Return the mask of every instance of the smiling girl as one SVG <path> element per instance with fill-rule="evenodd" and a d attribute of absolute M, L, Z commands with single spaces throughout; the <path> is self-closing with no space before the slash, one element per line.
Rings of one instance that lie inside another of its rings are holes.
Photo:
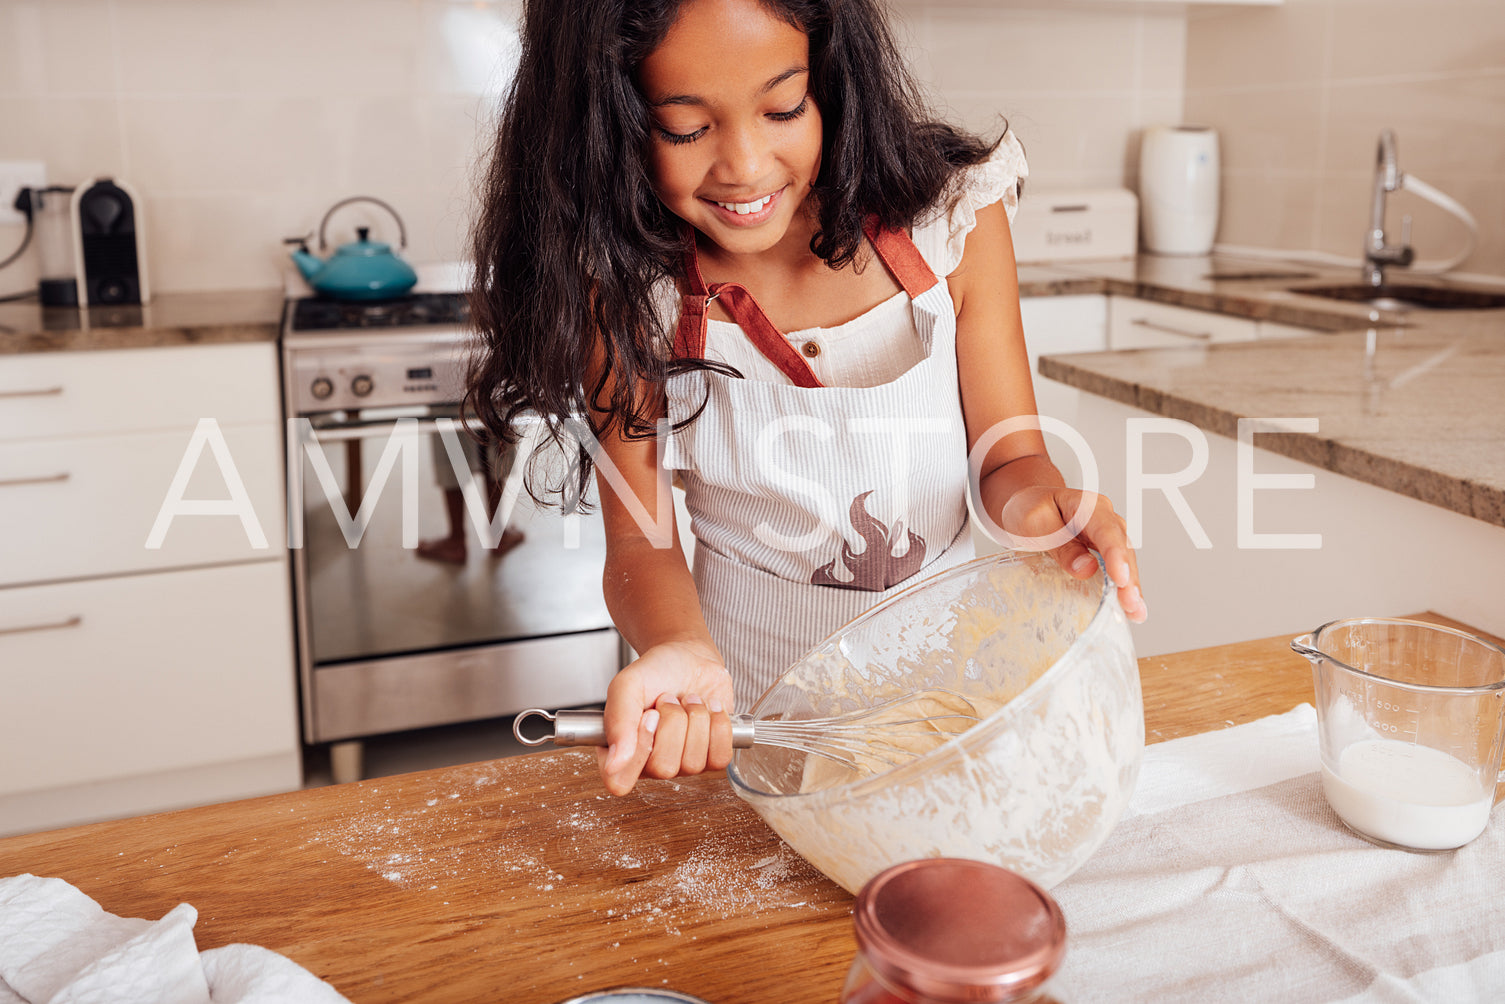
<path fill-rule="evenodd" d="M 1122 521 L 1106 499 L 1066 488 L 1031 420 L 1035 411 L 1008 226 L 1027 167 L 1012 133 L 992 144 L 928 118 L 874 0 L 651 0 L 531 0 L 525 10 L 521 63 L 506 105 L 475 237 L 473 313 L 484 346 L 472 370 L 470 403 L 492 434 L 505 439 L 516 416 L 536 411 L 570 444 L 572 419 L 589 419 L 577 480 L 555 488 L 575 498 L 597 470 L 608 548 L 604 590 L 617 627 L 640 656 L 614 679 L 608 694 L 602 776 L 609 791 L 628 792 L 640 775 L 664 778 L 725 767 L 731 756 L 730 710 L 753 700 L 812 645 L 895 590 L 972 557 L 968 517 L 969 455 L 976 449 L 974 503 L 1016 543 L 1028 537 L 1079 578 L 1095 574 L 1097 549 L 1131 619 L 1146 615 Z M 696 543 L 692 572 L 673 532 L 652 519 L 668 494 L 667 472 L 682 479 Z"/>

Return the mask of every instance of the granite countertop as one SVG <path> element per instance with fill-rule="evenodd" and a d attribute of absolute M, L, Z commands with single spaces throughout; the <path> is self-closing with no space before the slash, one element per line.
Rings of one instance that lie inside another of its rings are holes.
<path fill-rule="evenodd" d="M 74 308 L 45 308 L 33 301 L 0 303 L 0 355 L 28 353 L 276 341 L 279 333 L 283 300 L 280 290 L 236 290 L 232 291 L 168 293 L 156 295 L 149 304 L 136 306 L 94 307 L 82 311 Z"/>
<path fill-rule="evenodd" d="M 1026 295 L 1105 292 L 1329 331 L 1306 337 L 1041 357 L 1041 375 L 1162 416 L 1188 421 L 1207 431 L 1234 438 L 1239 418 L 1318 418 L 1319 432 L 1261 434 L 1260 447 L 1505 528 L 1505 311 L 1375 311 L 1367 306 L 1300 296 L 1287 287 L 1356 280 L 1351 270 L 1278 265 L 1217 257 L 1178 259 L 1143 256 L 1135 260 L 1067 266 L 1026 266 L 1019 271 Z M 1310 278 L 1210 279 L 1209 274 L 1306 273 Z"/>

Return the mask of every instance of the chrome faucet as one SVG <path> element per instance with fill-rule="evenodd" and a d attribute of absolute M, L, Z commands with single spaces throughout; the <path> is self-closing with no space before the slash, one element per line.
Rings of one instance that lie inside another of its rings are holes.
<path fill-rule="evenodd" d="M 1401 242 L 1393 246 L 1387 243 L 1385 232 L 1386 196 L 1402 187 L 1404 176 L 1398 165 L 1395 135 L 1391 129 L 1381 131 L 1378 142 L 1370 224 L 1366 237 L 1363 270 L 1365 283 L 1377 288 L 1384 283 L 1384 265 L 1408 266 L 1413 261 L 1414 253 L 1409 243 L 1409 216 L 1403 219 Z"/>

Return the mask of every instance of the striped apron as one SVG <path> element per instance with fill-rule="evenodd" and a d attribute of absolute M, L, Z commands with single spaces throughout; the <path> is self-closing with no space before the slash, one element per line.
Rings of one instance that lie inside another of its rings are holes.
<path fill-rule="evenodd" d="M 868 234 L 884 266 L 908 294 L 925 357 L 892 382 L 866 388 L 823 386 L 788 340 L 772 325 L 745 288 L 735 283 L 705 284 L 690 241 L 687 293 L 682 299 L 673 352 L 680 358 L 704 358 L 709 303 L 718 298 L 747 337 L 792 380 L 792 386 L 698 370 L 673 375 L 666 384 L 670 428 L 697 417 L 668 436 L 663 464 L 681 476 L 696 544 L 692 570 L 706 623 L 732 676 L 739 708 L 744 710 L 810 648 L 899 588 L 973 557 L 966 499 L 968 473 L 966 433 L 960 406 L 955 348 L 955 312 L 946 283 L 937 279 L 906 233 L 870 228 Z"/>

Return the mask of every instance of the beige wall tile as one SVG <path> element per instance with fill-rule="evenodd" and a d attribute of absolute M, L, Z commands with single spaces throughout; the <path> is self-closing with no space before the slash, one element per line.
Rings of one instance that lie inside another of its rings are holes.
<path fill-rule="evenodd" d="M 427 98 L 424 137 L 424 176 L 436 179 L 454 178 L 468 185 L 480 161 L 489 153 L 498 123 L 498 112 L 489 99 L 465 96 L 444 97 Z"/>
<path fill-rule="evenodd" d="M 196 3 L 189 0 L 135 0 L 119 6 L 116 20 L 121 88 L 126 93 L 177 94 L 250 91 L 276 86 L 276 78 L 267 79 L 258 70 L 269 63 L 286 64 L 293 31 L 276 32 L 268 22 L 269 4 L 255 0 L 219 0 L 213 3 Z"/>
<path fill-rule="evenodd" d="M 170 97 L 126 98 L 121 101 L 130 170 L 156 193 L 177 195 L 223 191 L 283 192 L 321 185 L 337 168 L 337 140 L 350 126 L 333 103 L 293 97 Z"/>
<path fill-rule="evenodd" d="M 115 87 L 115 72 L 108 0 L 12 0 L 0 3 L 0 94 L 109 94 Z"/>
<path fill-rule="evenodd" d="M 1317 192 L 1318 202 L 1315 237 L 1311 245 L 1314 249 L 1357 259 L 1362 252 L 1368 227 L 1373 177 L 1373 170 L 1328 172 L 1312 179 Z"/>
<path fill-rule="evenodd" d="M 1339 2 L 1332 5 L 1335 19 L 1333 35 L 1331 73 L 1334 79 L 1385 77 L 1428 72 L 1457 73 L 1487 69 L 1505 69 L 1505 4 L 1497 0 L 1428 0 L 1423 4 L 1410 0 L 1364 0 L 1360 2 Z"/>
<path fill-rule="evenodd" d="M 1141 18 L 1141 43 L 1142 61 L 1138 85 L 1146 90 L 1179 91 L 1185 87 L 1187 20 L 1185 15 L 1160 14 L 1147 14 Z"/>
<path fill-rule="evenodd" d="M 943 92 L 1038 90 L 1066 89 L 1087 90 L 1131 84 L 1135 78 L 1138 38 L 1138 15 L 1105 11 L 1041 11 L 1012 9 L 984 10 L 945 8 L 932 12 L 928 44 L 933 71 L 932 83 Z"/>
<path fill-rule="evenodd" d="M 116 86 L 116 70 L 109 4 L 103 0 L 71 0 L 64 2 L 50 1 L 41 5 L 42 35 L 38 41 L 44 66 L 44 87 L 49 94 L 111 94 Z"/>
<path fill-rule="evenodd" d="M 436 94 L 500 94 L 515 71 L 521 46 L 517 30 L 520 8 L 513 4 L 461 4 L 445 2 L 427 4 L 421 8 L 419 29 L 405 43 L 416 58 L 415 77 L 419 91 Z"/>
<path fill-rule="evenodd" d="M 1125 152 L 1130 138 L 1140 127 L 1136 114 L 1136 97 L 1131 93 L 1107 92 L 1095 94 L 1022 93 L 1005 106 L 1013 127 L 1029 152 L 1032 183 L 1054 187 L 1079 184 L 1084 176 L 1122 178 Z"/>
<path fill-rule="evenodd" d="M 406 186 L 425 176 L 428 114 L 427 102 L 421 98 L 372 97 L 332 99 L 323 103 L 326 121 L 332 123 L 330 138 L 335 140 L 329 164 L 310 162 L 308 168 L 323 171 L 329 182 L 351 190 L 377 193 Z"/>
<path fill-rule="evenodd" d="M 287 259 L 281 238 L 299 232 L 289 217 L 289 201 L 276 195 L 242 192 L 211 195 L 144 196 L 148 268 L 154 291 L 269 288 L 280 286 Z"/>
<path fill-rule="evenodd" d="M 0 159 L 40 160 L 47 164 L 49 183 L 72 184 L 87 177 L 126 173 L 126 165 L 116 99 L 110 98 L 74 97 L 0 97 Z"/>
<path fill-rule="evenodd" d="M 1186 87 L 1191 88 L 1237 87 L 1318 82 L 1322 79 L 1331 19 L 1331 8 L 1319 0 L 1293 0 L 1281 6 L 1195 11 L 1187 17 Z"/>
<path fill-rule="evenodd" d="M 1322 106 L 1323 89 L 1315 84 L 1284 88 L 1267 88 L 1225 91 L 1188 90 L 1185 95 L 1186 120 L 1218 129 L 1223 166 L 1236 170 L 1316 173 L 1319 169 L 1323 129 Z"/>
<path fill-rule="evenodd" d="M 1360 169 L 1373 164 L 1378 133 L 1384 128 L 1395 129 L 1402 168 L 1424 176 L 1445 173 L 1493 173 L 1505 182 L 1505 73 L 1366 82 L 1362 84 L 1338 83 L 1331 88 L 1328 167 L 1334 170 Z"/>
<path fill-rule="evenodd" d="M 1307 248 L 1312 240 L 1316 192 L 1309 178 L 1228 171 L 1223 175 L 1219 225 L 1216 238 L 1219 243 L 1272 248 Z"/>
<path fill-rule="evenodd" d="M 39 92 L 43 89 L 44 68 L 41 57 L 39 40 L 42 34 L 40 5 L 35 3 L 22 3 L 15 0 L 0 0 L 0 96 Z"/>
<path fill-rule="evenodd" d="M 134 0 L 116 5 L 123 90 L 149 94 L 245 93 L 317 96 L 323 94 L 411 93 L 417 85 L 418 52 L 423 39 L 421 9 L 409 0 L 328 0 L 298 3 L 289 0 L 216 0 L 206 3 L 183 0 Z"/>

